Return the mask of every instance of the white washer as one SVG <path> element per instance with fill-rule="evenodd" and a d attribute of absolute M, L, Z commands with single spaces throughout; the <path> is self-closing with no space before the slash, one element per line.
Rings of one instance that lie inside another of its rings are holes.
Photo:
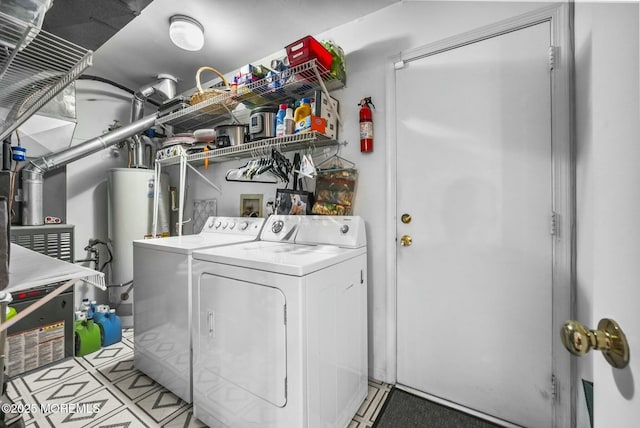
<path fill-rule="evenodd" d="M 315 428 L 345 428 L 367 395 L 367 314 L 366 241 L 364 221 L 358 217 L 298 216 L 274 216 L 268 218 L 258 241 L 221 248 L 193 251 L 194 361 L 193 398 L 195 416 L 210 427 Z"/>
<path fill-rule="evenodd" d="M 261 218 L 253 218 L 209 217 L 200 234 L 133 241 L 134 283 L 135 292 L 134 317 L 134 366 L 187 402 L 192 402 L 192 339 L 191 333 L 192 275 L 191 268 L 193 250 L 217 246 L 223 246 L 256 240 L 266 219 Z"/>

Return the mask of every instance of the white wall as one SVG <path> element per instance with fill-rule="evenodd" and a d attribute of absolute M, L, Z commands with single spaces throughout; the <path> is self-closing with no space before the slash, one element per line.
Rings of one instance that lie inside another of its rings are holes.
<path fill-rule="evenodd" d="M 97 238 L 107 243 L 107 171 L 111 168 L 127 166 L 127 150 L 106 149 L 67 165 L 67 223 L 75 226 L 75 259 L 84 259 L 89 256 L 84 250 L 90 238 Z M 115 120 L 127 125 L 130 120 L 131 95 L 106 83 L 88 80 L 78 80 L 76 86 L 77 108 L 77 126 L 70 145 L 76 145 L 105 133 Z M 76 286 L 76 306 L 85 298 L 94 299 L 101 303 L 108 304 L 108 295 L 92 287 L 83 284 Z M 103 245 L 98 245 L 102 261 L 106 261 L 107 252 Z"/>
<path fill-rule="evenodd" d="M 391 59 L 402 51 L 422 46 L 442 39 L 527 12 L 543 5 L 538 3 L 470 2 L 440 2 L 404 1 L 352 22 L 315 36 L 318 40 L 331 39 L 343 48 L 347 57 L 347 87 L 331 94 L 340 100 L 340 112 L 344 125 L 340 130 L 339 139 L 348 143 L 339 154 L 354 162 L 360 171 L 354 213 L 364 217 L 367 224 L 369 279 L 369 376 L 386 381 L 396 381 L 388 376 L 386 354 L 387 318 L 386 247 L 385 243 L 386 213 L 386 123 L 385 73 Z M 274 195 L 276 186 L 224 183 L 224 174 L 229 168 L 241 165 L 242 161 L 211 165 L 206 173 L 215 183 L 224 185 L 222 196 L 191 173 L 189 192 L 191 198 L 217 198 L 219 215 L 238 215 L 240 193 L 264 193 L 266 198 Z M 358 101 L 369 95 L 375 104 L 374 117 L 374 152 L 363 154 L 359 151 Z M 192 206 L 189 200 L 187 210 Z"/>
<path fill-rule="evenodd" d="M 637 309 L 640 295 L 638 284 L 640 277 L 640 229 L 638 221 L 640 217 L 640 127 L 639 80 L 640 72 L 639 11 L 637 2 L 624 4 L 578 2 L 576 6 L 576 114 L 577 136 L 577 207 L 578 211 L 577 272 L 578 319 L 594 329 L 601 318 L 610 317 L 619 322 L 630 343 L 630 366 L 623 370 L 611 368 L 597 352 L 581 361 L 579 377 L 594 379 L 594 426 L 633 427 L 640 418 L 640 407 L 637 393 L 640 389 L 640 313 Z"/>

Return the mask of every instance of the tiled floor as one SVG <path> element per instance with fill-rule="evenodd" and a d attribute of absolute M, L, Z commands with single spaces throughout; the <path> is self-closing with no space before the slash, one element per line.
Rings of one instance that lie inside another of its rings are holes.
<path fill-rule="evenodd" d="M 81 358 L 71 358 L 10 380 L 7 393 L 9 397 L 15 404 L 14 408 L 21 409 L 20 415 L 25 426 L 30 428 L 61 427 L 77 428 L 82 427 L 122 428 L 151 427 L 204 427 L 202 423 L 193 417 L 192 407 L 133 367 L 133 330 L 124 330 L 122 342 L 105 348 Z M 370 379 L 368 396 L 348 428 L 367 428 L 371 427 L 389 393 L 391 386 Z M 7 416 L 7 422 L 12 423 L 11 419 Z"/>

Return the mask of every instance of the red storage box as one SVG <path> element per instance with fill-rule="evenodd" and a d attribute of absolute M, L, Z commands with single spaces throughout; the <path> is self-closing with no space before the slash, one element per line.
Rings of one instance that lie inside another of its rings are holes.
<path fill-rule="evenodd" d="M 329 51 L 324 46 L 311 36 L 307 36 L 287 46 L 286 47 L 287 56 L 291 67 L 304 63 L 313 59 L 317 59 L 318 63 L 322 65 L 326 70 L 330 69 L 333 57 Z"/>

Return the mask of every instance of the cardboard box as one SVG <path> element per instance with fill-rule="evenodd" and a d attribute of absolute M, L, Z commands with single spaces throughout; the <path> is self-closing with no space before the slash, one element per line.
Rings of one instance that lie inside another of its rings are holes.
<path fill-rule="evenodd" d="M 316 131 L 318 132 L 326 135 L 326 119 L 322 117 L 314 116 L 312 114 L 311 121 L 311 126 L 310 131 Z"/>
<path fill-rule="evenodd" d="M 339 111 L 339 104 L 338 100 L 332 97 L 327 98 L 321 90 L 316 90 L 314 94 L 314 98 L 312 106 L 312 115 L 324 118 L 326 119 L 325 132 L 322 133 L 332 139 L 337 140 L 338 136 L 338 124 L 336 112 Z M 330 101 L 335 107 L 335 111 L 331 108 Z"/>

